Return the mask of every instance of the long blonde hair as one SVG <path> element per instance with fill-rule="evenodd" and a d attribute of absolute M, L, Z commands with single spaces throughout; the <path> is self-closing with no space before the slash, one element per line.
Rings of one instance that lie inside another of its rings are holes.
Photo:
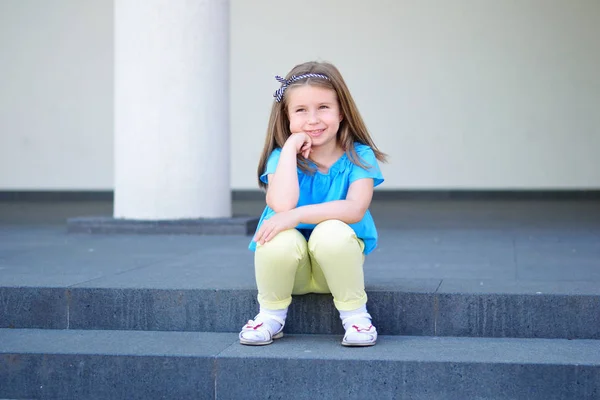
<path fill-rule="evenodd" d="M 309 77 L 295 81 L 288 86 L 286 91 L 294 87 L 304 85 L 312 85 L 330 89 L 336 92 L 341 112 L 343 117 L 339 127 L 337 138 L 338 143 L 345 151 L 347 156 L 351 162 L 364 168 L 368 168 L 355 151 L 354 143 L 358 142 L 370 146 L 379 161 L 386 162 L 387 155 L 379 150 L 374 143 L 370 135 L 346 84 L 339 70 L 330 63 L 313 61 L 297 65 L 284 77 L 287 81 L 293 76 L 298 76 L 308 74 L 326 75 L 330 79 L 324 79 L 316 77 Z M 274 101 L 269 120 L 265 142 L 257 170 L 259 187 L 266 188 L 266 184 L 259 179 L 264 172 L 268 159 L 273 150 L 277 148 L 282 148 L 291 134 L 289 127 L 290 123 L 287 111 L 287 101 L 285 94 L 280 102 Z M 307 161 L 302 155 L 298 155 L 298 165 L 304 172 L 314 172 Z"/>

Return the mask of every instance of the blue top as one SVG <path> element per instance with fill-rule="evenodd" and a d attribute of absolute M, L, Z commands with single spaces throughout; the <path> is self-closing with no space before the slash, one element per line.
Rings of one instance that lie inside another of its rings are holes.
<path fill-rule="evenodd" d="M 384 180 L 374 153 L 370 146 L 355 142 L 355 149 L 363 163 L 370 168 L 366 169 L 352 163 L 345 153 L 332 165 L 327 174 L 317 171 L 313 174 L 307 174 L 298 167 L 299 195 L 297 207 L 331 201 L 346 199 L 348 190 L 351 183 L 361 178 L 373 178 L 375 187 L 381 184 Z M 369 210 L 367 210 L 362 220 L 354 224 L 350 224 L 358 237 L 364 241 L 364 254 L 368 254 L 376 248 L 378 236 L 374 221 Z M 275 173 L 282 149 L 277 148 L 270 154 L 265 171 L 260 177 L 261 181 L 268 184 L 268 174 Z M 303 223 L 295 226 L 307 239 L 316 225 Z M 257 232 L 264 220 L 268 219 L 276 213 L 267 205 L 264 210 L 258 223 Z M 248 248 L 253 251 L 256 249 L 256 243 L 252 240 Z"/>

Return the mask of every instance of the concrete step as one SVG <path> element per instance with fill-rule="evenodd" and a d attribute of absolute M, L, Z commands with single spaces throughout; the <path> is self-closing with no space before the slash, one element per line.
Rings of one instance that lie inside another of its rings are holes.
<path fill-rule="evenodd" d="M 270 346 L 260 347 L 241 346 L 233 333 L 66 330 L 34 330 L 0 329 L 0 398 L 73 399 L 153 399 L 157 398 L 198 399 L 281 399 L 339 398 L 344 399 L 476 399 L 596 399 L 600 397 L 600 341 L 590 340 L 478 338 L 381 336 L 377 345 L 369 348 L 344 348 L 339 335 L 287 335 Z"/>
<path fill-rule="evenodd" d="M 399 289 L 369 289 L 369 310 L 380 333 L 386 335 L 539 338 L 600 339 L 600 289 L 596 288 L 596 295 L 571 289 L 566 282 L 549 293 L 539 292 L 540 286 L 519 286 L 512 283 L 509 290 L 499 287 L 484 287 L 480 292 L 459 286 L 449 287 L 445 292 L 440 286 L 426 285 L 414 281 L 396 284 Z M 50 288 L 0 286 L 0 328 L 33 328 L 60 329 L 237 332 L 247 320 L 254 317 L 258 308 L 255 289 L 220 289 L 216 288 L 200 289 L 60 287 Z M 298 334 L 342 334 L 341 324 L 330 295 L 309 295 L 295 297 L 289 312 L 285 332 Z"/>

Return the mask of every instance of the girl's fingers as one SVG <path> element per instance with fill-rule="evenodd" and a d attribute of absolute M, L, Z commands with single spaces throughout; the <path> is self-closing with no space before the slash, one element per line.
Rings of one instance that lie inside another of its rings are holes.
<path fill-rule="evenodd" d="M 262 238 L 261 239 L 261 244 L 263 244 L 267 242 L 268 232 L 269 231 L 265 231 L 263 234 Z"/>
<path fill-rule="evenodd" d="M 263 244 L 263 241 L 266 229 L 268 228 L 268 223 L 264 223 L 266 224 L 263 224 L 257 233 L 254 240 L 255 240 L 255 242 Z"/>
<path fill-rule="evenodd" d="M 265 230 L 263 233 L 262 238 L 262 243 L 260 244 L 263 244 L 270 241 L 270 240 L 274 238 L 279 231 L 276 226 L 273 226 L 269 225 Z"/>
<path fill-rule="evenodd" d="M 265 229 L 262 233 L 262 235 L 260 239 L 261 240 L 260 243 L 263 244 L 269 241 L 270 239 L 271 233 L 273 230 L 273 228 L 269 224 L 264 225 Z"/>
<path fill-rule="evenodd" d="M 276 229 L 272 229 L 267 235 L 265 238 L 265 242 L 267 242 L 271 240 L 277 234 L 277 230 Z"/>
<path fill-rule="evenodd" d="M 281 231 L 275 224 L 271 224 L 270 221 L 265 221 L 255 236 L 254 241 L 257 243 L 263 244 L 270 241 L 272 239 Z"/>
<path fill-rule="evenodd" d="M 301 150 L 304 158 L 308 158 L 310 154 L 311 148 L 311 147 L 310 143 L 306 143 L 302 148 Z"/>

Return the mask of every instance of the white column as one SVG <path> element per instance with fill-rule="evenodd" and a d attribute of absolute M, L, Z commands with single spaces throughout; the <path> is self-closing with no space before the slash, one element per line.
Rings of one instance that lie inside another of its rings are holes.
<path fill-rule="evenodd" d="M 151 220 L 231 217 L 229 140 L 229 2 L 224 0 L 115 0 L 114 40 L 115 50 L 114 149 L 115 185 L 114 218 Z"/>

